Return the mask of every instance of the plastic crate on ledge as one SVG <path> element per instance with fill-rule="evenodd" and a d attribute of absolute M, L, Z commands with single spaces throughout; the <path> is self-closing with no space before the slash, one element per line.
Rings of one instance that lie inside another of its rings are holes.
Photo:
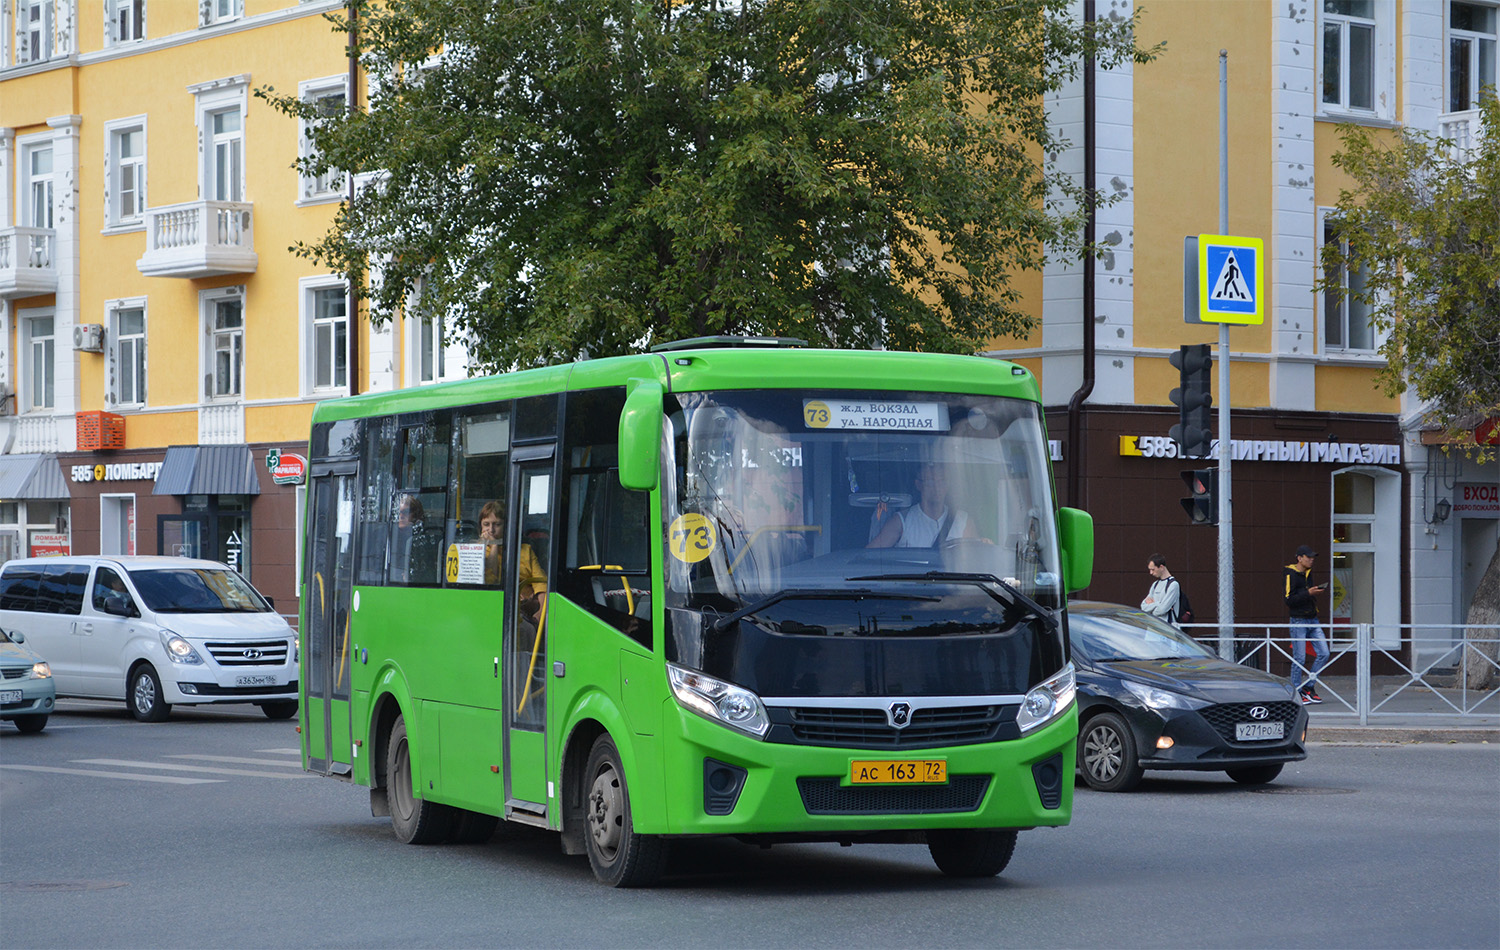
<path fill-rule="evenodd" d="M 79 451 L 124 449 L 125 445 L 125 419 L 120 415 L 102 411 L 85 411 L 77 413 L 77 443 Z"/>

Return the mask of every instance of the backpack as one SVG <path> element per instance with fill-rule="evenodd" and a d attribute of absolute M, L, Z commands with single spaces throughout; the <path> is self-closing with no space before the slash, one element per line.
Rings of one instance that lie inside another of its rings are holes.
<path fill-rule="evenodd" d="M 1194 612 L 1189 600 L 1181 584 L 1177 581 L 1178 593 L 1178 600 L 1176 614 L 1174 622 L 1180 624 L 1194 622 Z M 1171 578 L 1176 581 L 1175 577 Z"/>

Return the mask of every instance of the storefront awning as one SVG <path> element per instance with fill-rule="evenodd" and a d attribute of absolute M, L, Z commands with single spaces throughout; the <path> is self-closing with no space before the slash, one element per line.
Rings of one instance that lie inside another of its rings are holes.
<path fill-rule="evenodd" d="M 249 447 L 244 445 L 210 445 L 206 446 L 168 446 L 160 472 L 156 479 L 152 495 L 225 494 L 258 495 L 260 491 Z"/>
<path fill-rule="evenodd" d="M 56 455 L 49 454 L 0 455 L 0 501 L 68 499 L 70 494 Z"/>

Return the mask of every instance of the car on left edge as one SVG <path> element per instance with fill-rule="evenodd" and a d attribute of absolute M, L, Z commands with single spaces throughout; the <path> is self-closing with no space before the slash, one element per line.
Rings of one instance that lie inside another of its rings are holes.
<path fill-rule="evenodd" d="M 0 720 L 11 720 L 22 733 L 37 733 L 42 731 L 55 704 L 55 688 L 49 664 L 24 645 L 25 635 L 0 629 Z"/>

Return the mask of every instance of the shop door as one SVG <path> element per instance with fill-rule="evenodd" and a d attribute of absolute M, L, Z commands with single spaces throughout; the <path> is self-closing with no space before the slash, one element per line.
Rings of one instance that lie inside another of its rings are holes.
<path fill-rule="evenodd" d="M 353 748 L 350 706 L 351 675 L 350 632 L 356 499 L 355 469 L 352 463 L 343 467 L 313 472 L 302 602 L 305 608 L 302 632 L 301 676 L 305 685 L 302 701 L 302 729 L 305 765 L 312 772 L 346 775 L 351 771 Z"/>
<path fill-rule="evenodd" d="M 209 529 L 209 520 L 207 514 L 172 514 L 158 516 L 158 555 L 198 558 L 209 557 L 206 551 Z"/>
<path fill-rule="evenodd" d="M 505 591 L 506 597 L 504 638 L 507 673 L 503 693 L 507 714 L 505 767 L 508 811 L 517 809 L 535 814 L 545 814 L 546 792 L 546 747 L 545 736 L 548 669 L 547 592 L 549 585 L 545 573 L 549 560 L 552 525 L 553 474 L 552 449 L 548 445 L 545 458 L 537 458 L 537 449 L 525 453 L 532 458 L 516 461 L 510 510 L 515 513 L 507 540 Z"/>

